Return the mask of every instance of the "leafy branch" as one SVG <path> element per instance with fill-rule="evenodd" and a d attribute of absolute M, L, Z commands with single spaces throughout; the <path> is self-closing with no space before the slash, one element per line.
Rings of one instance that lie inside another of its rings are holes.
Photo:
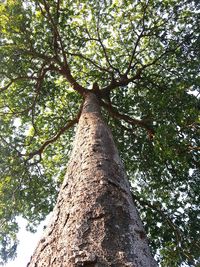
<path fill-rule="evenodd" d="M 184 235 L 181 231 L 173 221 L 166 213 L 167 213 L 160 205 L 152 204 L 148 201 L 143 199 L 137 195 L 136 196 L 133 192 L 133 188 L 130 189 L 132 189 L 131 194 L 134 202 L 137 201 L 141 206 L 150 208 L 160 214 L 160 215 L 172 230 L 174 233 L 176 241 L 176 245 L 177 249 L 179 252 L 179 254 L 184 254 L 188 260 L 191 260 L 191 255 L 188 255 L 182 248 L 181 250 L 182 245 L 181 245 L 184 241 Z M 196 245 L 199 249 L 199 244 L 195 242 L 194 244 L 195 247 Z"/>
<path fill-rule="evenodd" d="M 28 157 L 27 161 L 34 157 L 35 155 L 39 155 L 39 156 L 41 160 L 41 156 L 46 147 L 58 140 L 61 135 L 67 130 L 74 126 L 78 122 L 79 114 L 77 117 L 67 122 L 56 134 L 49 139 L 44 142 L 39 149 L 36 150 L 27 154 L 23 154 L 23 156 L 28 156 Z"/>
<path fill-rule="evenodd" d="M 132 65 L 135 55 L 137 48 L 139 45 L 140 41 L 144 35 L 145 27 L 144 23 L 146 10 L 148 6 L 148 0 L 147 3 L 146 3 L 143 11 L 142 18 L 140 22 L 139 21 L 137 26 L 139 26 L 139 23 L 142 22 L 142 29 L 140 33 L 137 37 L 135 44 L 132 51 L 130 59 L 127 70 L 126 69 L 125 75 L 127 76 L 129 73 L 132 67 Z"/>
<path fill-rule="evenodd" d="M 36 80 L 37 78 L 32 76 L 34 75 L 34 74 L 30 76 L 20 76 L 15 78 L 11 78 L 7 85 L 4 86 L 0 88 L 0 93 L 3 93 L 5 91 L 14 83 L 21 80 Z"/>
<path fill-rule="evenodd" d="M 133 125 L 134 126 L 138 126 L 143 128 L 148 132 L 148 136 L 149 136 L 151 140 L 153 136 L 154 136 L 155 132 L 152 125 L 146 124 L 148 123 L 144 120 L 142 120 L 134 119 L 125 114 L 121 114 L 117 109 L 110 104 L 108 104 L 103 101 L 101 101 L 102 106 L 109 112 L 111 116 L 118 119 L 123 120 L 129 124 Z"/>
<path fill-rule="evenodd" d="M 78 91 L 82 96 L 86 93 L 87 89 L 80 85 L 72 75 L 71 72 L 70 67 L 67 60 L 66 54 L 68 54 L 65 51 L 63 42 L 61 37 L 57 26 L 53 19 L 51 14 L 49 5 L 48 5 L 46 0 L 43 0 L 45 11 L 47 12 L 47 16 L 52 27 L 53 34 L 54 38 L 55 36 L 54 41 L 57 42 L 57 38 L 58 38 L 60 45 L 62 54 L 64 61 L 64 65 L 61 66 L 61 71 L 60 71 L 66 78 L 69 83 L 70 83 L 74 90 Z M 55 55 L 57 58 L 57 51 L 53 50 L 56 52 Z"/>
<path fill-rule="evenodd" d="M 107 53 L 107 51 L 105 47 L 101 38 L 100 31 L 100 12 L 99 12 L 97 20 L 97 26 L 96 24 L 97 32 L 97 40 L 99 43 L 102 49 L 107 63 L 110 68 L 115 71 L 119 74 L 120 74 L 120 72 L 118 68 L 114 67 L 110 61 L 109 57 Z"/>
<path fill-rule="evenodd" d="M 80 53 L 73 53 L 67 52 L 68 55 L 78 57 L 84 59 L 84 60 L 89 62 L 90 63 L 94 66 L 101 71 L 104 71 L 112 74 L 113 72 L 108 69 L 101 66 L 93 60 L 87 57 Z"/>

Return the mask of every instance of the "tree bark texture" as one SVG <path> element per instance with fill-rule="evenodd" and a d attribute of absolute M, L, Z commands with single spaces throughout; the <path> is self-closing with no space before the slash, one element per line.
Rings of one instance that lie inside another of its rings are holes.
<path fill-rule="evenodd" d="M 86 97 L 79 123 L 75 139 L 74 146 L 69 164 L 67 173 L 60 191 L 57 202 L 53 212 L 53 217 L 49 226 L 46 231 L 44 236 L 40 241 L 27 267 L 76 267 L 80 266 L 89 267 L 153 267 L 157 266 L 150 252 L 147 240 L 142 223 L 135 208 L 129 189 L 129 184 L 110 131 L 102 118 L 97 97 L 92 93 L 88 93 Z"/>

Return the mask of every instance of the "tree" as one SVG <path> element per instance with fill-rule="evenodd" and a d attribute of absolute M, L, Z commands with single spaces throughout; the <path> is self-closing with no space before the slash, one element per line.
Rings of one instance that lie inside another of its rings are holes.
<path fill-rule="evenodd" d="M 28 266 L 104 266 L 157 266 L 151 255 L 143 227 L 136 210 L 130 192 L 128 183 L 116 148 L 111 133 L 101 117 L 99 101 L 94 93 L 87 93 L 79 121 L 79 124 L 73 150 L 66 177 L 62 185 L 57 202 L 56 206 L 53 212 L 54 216 L 51 224 L 36 250 Z"/>
<path fill-rule="evenodd" d="M 2 156 L 0 163 L 0 195 L 1 240 L 0 253 L 3 262 L 14 256 L 17 244 L 16 235 L 18 228 L 16 217 L 21 215 L 29 221 L 28 228 L 34 231 L 35 227 L 53 208 L 58 190 L 62 182 L 69 157 L 75 126 L 79 119 L 83 100 L 89 95 L 96 95 L 102 110 L 103 117 L 111 129 L 131 183 L 132 197 L 138 208 L 150 241 L 151 248 L 162 266 L 180 266 L 184 264 L 191 266 L 198 266 L 200 257 L 199 248 L 199 160 L 199 101 L 198 97 L 199 85 L 199 49 L 200 45 L 199 32 L 199 1 L 154 0 L 138 1 L 121 0 L 87 1 L 57 0 L 22 1 L 6 0 L 0 6 L 1 51 L 0 70 L 1 81 L 0 118 L 0 145 Z M 117 192 L 113 183 L 113 195 Z"/>

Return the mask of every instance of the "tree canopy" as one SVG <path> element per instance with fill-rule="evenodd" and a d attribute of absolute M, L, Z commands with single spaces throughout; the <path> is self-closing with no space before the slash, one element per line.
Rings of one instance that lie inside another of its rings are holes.
<path fill-rule="evenodd" d="M 93 90 L 99 98 L 103 114 L 113 133 L 132 186 L 133 197 L 137 205 L 148 233 L 151 246 L 162 266 L 200 266 L 200 232 L 199 213 L 200 177 L 199 164 L 200 139 L 199 92 L 200 28 L 199 1 L 195 0 L 108 0 L 95 1 L 77 0 L 39 0 L 35 1 L 7 0 L 0 3 L 0 149 L 1 153 L 0 166 L 0 253 L 3 262 L 15 256 L 17 242 L 16 235 L 18 228 L 16 217 L 20 215 L 29 221 L 28 228 L 33 231 L 37 225 L 53 208 L 59 186 L 64 176 L 72 144 L 75 127 L 78 120 L 84 96 L 89 90 Z"/>

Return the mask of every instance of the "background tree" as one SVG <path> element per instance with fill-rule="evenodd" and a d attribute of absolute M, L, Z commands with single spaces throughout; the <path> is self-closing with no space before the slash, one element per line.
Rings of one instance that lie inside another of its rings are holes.
<path fill-rule="evenodd" d="M 199 147 L 199 102 L 198 98 L 200 46 L 199 30 L 199 1 L 152 0 L 130 1 L 126 0 L 82 1 L 59 0 L 21 1 L 7 0 L 0 4 L 0 27 L 1 31 L 0 54 L 1 97 L 0 102 L 0 146 L 2 156 L 0 162 L 0 235 L 0 253 L 3 261 L 14 257 L 17 244 L 16 235 L 18 228 L 16 216 L 21 215 L 29 221 L 28 228 L 33 231 L 39 222 L 52 210 L 59 186 L 63 179 L 74 133 L 74 127 L 78 120 L 83 95 L 89 90 L 97 91 L 103 108 L 104 117 L 112 130 L 133 188 L 133 196 L 138 206 L 150 239 L 152 248 L 157 254 L 162 266 L 180 266 L 184 264 L 198 267 L 200 255 L 199 232 Z"/>

